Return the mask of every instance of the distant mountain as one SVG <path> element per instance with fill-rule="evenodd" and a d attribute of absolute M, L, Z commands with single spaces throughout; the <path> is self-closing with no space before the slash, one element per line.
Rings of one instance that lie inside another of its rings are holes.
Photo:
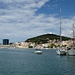
<path fill-rule="evenodd" d="M 38 36 L 31 38 L 28 39 L 24 42 L 30 42 L 41 43 L 39 42 L 43 43 L 47 43 L 49 39 L 50 40 L 55 40 L 53 39 L 59 40 L 60 38 L 60 36 L 55 34 L 46 34 Z M 63 41 L 68 40 L 72 38 L 62 36 L 62 40 L 65 40 Z"/>

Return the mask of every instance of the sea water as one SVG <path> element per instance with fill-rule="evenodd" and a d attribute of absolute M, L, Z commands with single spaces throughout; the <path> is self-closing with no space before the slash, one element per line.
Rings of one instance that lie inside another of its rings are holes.
<path fill-rule="evenodd" d="M 60 56 L 56 54 L 56 50 L 41 50 L 44 52 L 41 54 L 35 54 L 34 51 L 36 50 L 32 49 L 11 49 L 3 48 L 5 49 L 0 49 L 0 75 L 75 75 L 75 56 Z"/>

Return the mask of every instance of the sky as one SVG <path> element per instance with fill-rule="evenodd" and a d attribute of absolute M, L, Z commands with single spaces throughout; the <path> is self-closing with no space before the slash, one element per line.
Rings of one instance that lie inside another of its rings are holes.
<path fill-rule="evenodd" d="M 62 12 L 61 13 L 61 33 L 63 36 L 72 37 L 72 27 L 74 26 L 72 26 L 75 22 L 75 0 L 0 0 L 0 43 L 2 43 L 2 40 L 5 39 L 9 39 L 11 43 L 12 42 L 18 42 L 25 41 L 26 39 L 34 37 L 45 34 L 55 34 L 59 35 L 60 31 L 60 8 Z"/>

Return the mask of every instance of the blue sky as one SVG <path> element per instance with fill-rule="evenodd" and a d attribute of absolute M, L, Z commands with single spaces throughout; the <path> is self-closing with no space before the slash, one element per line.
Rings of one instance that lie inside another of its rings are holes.
<path fill-rule="evenodd" d="M 65 36 L 72 37 L 72 26 L 74 22 L 75 24 L 75 7 L 74 9 L 75 5 L 75 0 L 0 0 L 0 43 L 2 43 L 2 39 L 7 39 L 7 37 L 10 41 L 11 42 L 18 42 L 25 41 L 26 39 L 34 37 L 40 35 L 50 33 L 51 35 L 51 33 L 55 34 L 59 34 L 60 18 L 60 7 L 62 10 L 62 35 Z"/>

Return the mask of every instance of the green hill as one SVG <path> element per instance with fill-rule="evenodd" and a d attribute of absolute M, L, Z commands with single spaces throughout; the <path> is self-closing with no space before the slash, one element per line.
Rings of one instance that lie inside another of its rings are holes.
<path fill-rule="evenodd" d="M 29 42 L 42 43 L 47 43 L 49 39 L 50 40 L 55 40 L 53 39 L 59 40 L 60 38 L 60 36 L 55 34 L 46 34 L 42 35 L 35 37 L 27 39 L 25 42 Z M 68 40 L 72 38 L 62 36 L 62 40 Z"/>

